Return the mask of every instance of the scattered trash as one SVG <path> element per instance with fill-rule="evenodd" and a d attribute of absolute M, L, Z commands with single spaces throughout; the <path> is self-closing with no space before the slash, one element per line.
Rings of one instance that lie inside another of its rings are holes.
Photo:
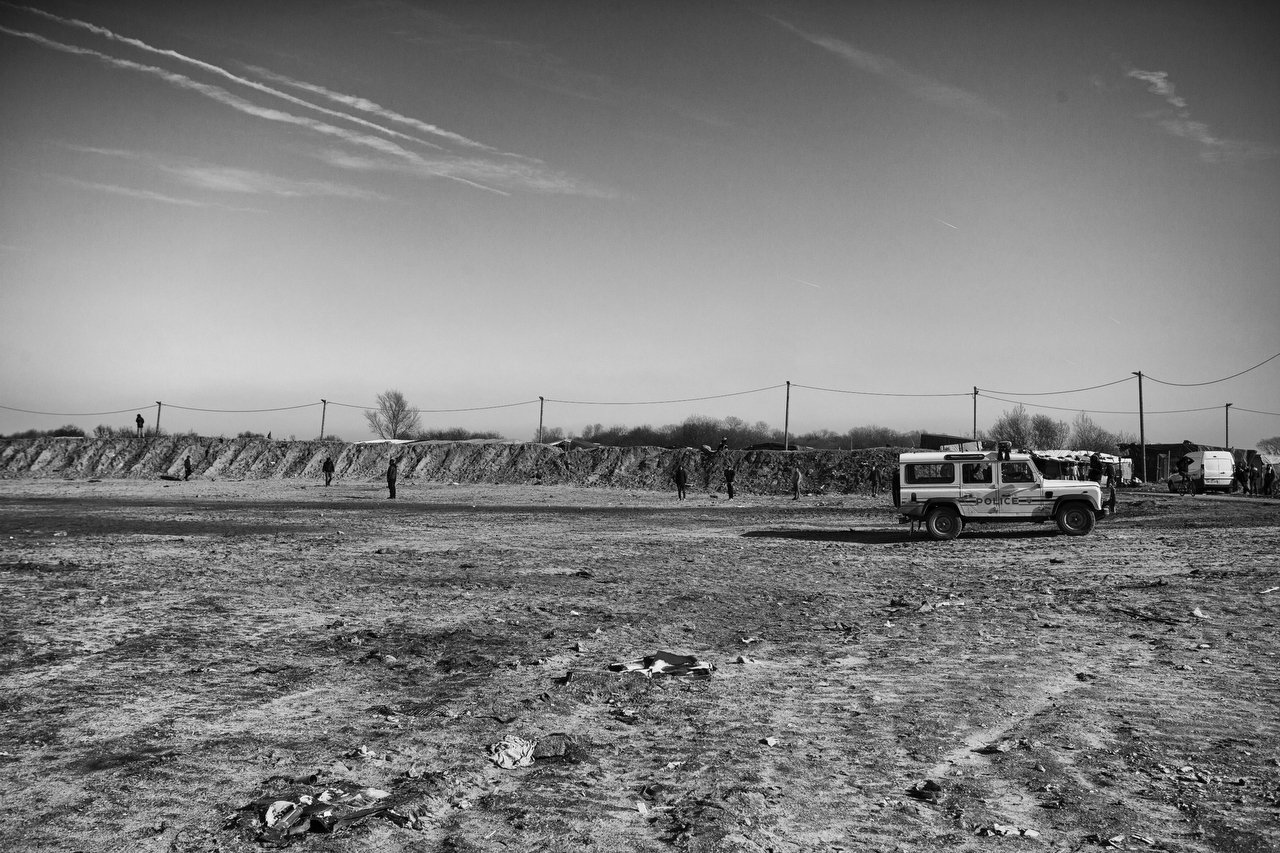
<path fill-rule="evenodd" d="M 778 744 L 778 740 L 771 736 L 769 737 L 761 738 L 760 743 L 769 747 L 773 747 Z"/>
<path fill-rule="evenodd" d="M 1201 619 L 1209 619 L 1208 615 L 1203 612 L 1199 607 L 1195 607 L 1191 613 L 1191 615 Z"/>
<path fill-rule="evenodd" d="M 994 836 L 1020 836 L 1032 838 L 1036 838 L 1040 837 L 1040 833 L 1033 829 L 1023 829 L 1016 826 L 996 823 L 989 826 L 982 826 L 976 827 L 976 835 L 987 837 Z"/>
<path fill-rule="evenodd" d="M 1276 586 L 1264 590 L 1259 594 L 1268 594 L 1280 590 L 1280 586 Z"/>
<path fill-rule="evenodd" d="M 513 735 L 506 735 L 498 743 L 492 744 L 488 747 L 491 760 L 500 767 L 504 769 L 510 769 L 532 765 L 534 761 L 534 752 L 536 744 Z"/>
<path fill-rule="evenodd" d="M 679 655 L 669 652 L 658 652 L 638 660 L 628 662 L 611 664 L 608 669 L 615 672 L 636 672 L 649 677 L 660 675 L 701 677 L 708 677 L 715 668 L 712 664 L 700 661 L 695 656 Z"/>
<path fill-rule="evenodd" d="M 1083 672 L 1079 672 L 1075 676 L 1078 681 L 1085 682 L 1092 681 L 1096 680 L 1097 676 L 1089 673 Z"/>
<path fill-rule="evenodd" d="M 262 797 L 242 807 L 239 811 L 245 813 L 231 823 L 254 831 L 258 842 L 267 846 L 283 847 L 309 832 L 331 834 L 373 816 L 385 817 L 400 826 L 420 828 L 419 817 L 409 810 L 397 811 L 394 807 L 391 792 L 347 782 L 335 782 L 322 788 L 307 790 L 299 789 L 281 794 Z"/>

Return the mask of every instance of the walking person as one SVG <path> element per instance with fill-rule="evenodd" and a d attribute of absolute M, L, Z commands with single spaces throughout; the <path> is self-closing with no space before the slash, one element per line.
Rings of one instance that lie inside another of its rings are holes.
<path fill-rule="evenodd" d="M 189 480 L 193 470 L 191 460 L 188 454 L 184 459 L 183 465 L 184 475 L 184 481 Z"/>
<path fill-rule="evenodd" d="M 792 482 L 793 500 L 799 501 L 801 492 L 804 481 L 804 477 L 798 465 L 793 463 L 792 474 Z"/>
<path fill-rule="evenodd" d="M 326 487 L 330 486 L 335 470 L 335 465 L 331 457 L 327 456 L 322 465 L 322 470 L 324 477 Z"/>
<path fill-rule="evenodd" d="M 673 474 L 673 479 L 677 489 L 677 500 L 683 500 L 686 498 L 686 492 L 688 477 L 682 463 L 679 463 Z"/>
<path fill-rule="evenodd" d="M 728 465 L 727 465 L 724 473 L 728 499 L 733 499 L 734 495 L 734 484 L 736 473 L 734 468 Z"/>
<path fill-rule="evenodd" d="M 396 482 L 398 474 L 398 460 L 394 457 L 390 460 L 386 475 L 389 492 L 389 499 L 396 499 Z"/>

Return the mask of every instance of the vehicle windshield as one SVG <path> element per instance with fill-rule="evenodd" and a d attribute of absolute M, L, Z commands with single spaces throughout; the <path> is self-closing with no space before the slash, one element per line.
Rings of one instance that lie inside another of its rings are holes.
<path fill-rule="evenodd" d="M 1001 478 L 1003 483 L 1031 483 L 1035 481 L 1035 470 L 1029 462 L 1023 461 L 1001 462 Z"/>

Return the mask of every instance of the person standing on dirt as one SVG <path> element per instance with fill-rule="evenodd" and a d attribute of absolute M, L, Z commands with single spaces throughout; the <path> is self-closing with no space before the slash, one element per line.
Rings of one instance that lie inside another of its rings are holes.
<path fill-rule="evenodd" d="M 880 487 L 880 472 L 877 464 L 873 463 L 870 468 L 869 477 L 869 481 L 870 495 L 874 497 L 878 495 Z"/>
<path fill-rule="evenodd" d="M 183 465 L 184 475 L 184 481 L 189 480 L 193 470 L 189 454 L 184 459 Z"/>
<path fill-rule="evenodd" d="M 1114 514 L 1116 509 L 1117 497 L 1116 484 L 1117 486 L 1119 466 L 1115 463 L 1107 462 L 1104 467 L 1109 491 L 1109 496 L 1106 503 L 1110 514 Z"/>
<path fill-rule="evenodd" d="M 1263 476 L 1263 495 L 1272 495 L 1274 489 L 1275 477 L 1274 466 L 1268 465 Z"/>
<path fill-rule="evenodd" d="M 325 486 L 330 487 L 335 469 L 334 462 L 330 456 L 327 456 L 322 465 L 322 473 L 324 474 Z"/>
<path fill-rule="evenodd" d="M 801 492 L 804 481 L 804 477 L 798 465 L 793 463 L 792 474 L 792 482 L 793 500 L 799 501 Z"/>
<path fill-rule="evenodd" d="M 398 461 L 395 457 L 391 458 L 386 474 L 387 482 L 389 493 L 389 499 L 396 499 L 396 482 L 398 474 Z"/>
<path fill-rule="evenodd" d="M 727 464 L 725 468 L 724 476 L 726 485 L 727 495 L 728 499 L 733 499 L 734 495 L 734 483 L 736 474 L 735 470 L 732 466 Z"/>
<path fill-rule="evenodd" d="M 677 494 L 678 500 L 684 500 L 686 497 L 686 492 L 688 476 L 681 463 L 679 463 L 676 468 L 673 474 L 673 479 L 677 489 Z"/>
<path fill-rule="evenodd" d="M 138 438 L 143 438 L 144 426 L 145 421 L 143 417 L 140 413 L 136 416 L 135 420 L 137 431 Z"/>

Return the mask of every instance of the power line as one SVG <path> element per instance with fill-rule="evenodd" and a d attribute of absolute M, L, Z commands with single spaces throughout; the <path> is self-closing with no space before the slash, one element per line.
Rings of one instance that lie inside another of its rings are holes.
<path fill-rule="evenodd" d="M 537 399 L 495 405 L 460 408 L 440 409 L 424 409 L 414 408 L 405 410 L 408 412 L 430 414 L 455 413 L 501 409 L 528 405 L 539 402 Z M 362 405 L 345 403 L 329 400 L 327 405 L 368 410 L 374 410 L 380 407 L 376 405 Z"/>
<path fill-rule="evenodd" d="M 992 391 L 993 394 L 1003 394 L 1016 397 L 1027 396 L 1045 396 L 1076 393 L 1108 387 L 1125 382 L 1134 381 L 1135 377 L 1131 375 L 1114 381 L 1088 387 L 1061 391 L 1047 392 L 1034 392 L 1020 393 L 997 391 Z"/>
<path fill-rule="evenodd" d="M 573 405 L 612 405 L 619 406 L 642 405 L 654 405 L 712 400 L 757 393 L 782 388 L 785 384 L 777 384 L 770 386 L 751 390 L 699 397 L 667 400 L 651 401 L 612 402 L 598 401 L 575 401 L 546 398 L 546 402 Z"/>
<path fill-rule="evenodd" d="M 1064 407 L 1030 403 L 1025 403 L 1019 400 L 999 397 L 986 393 L 978 394 L 985 398 L 1013 404 L 1030 406 L 1036 408 L 1064 411 L 1082 412 L 1089 412 L 1095 414 L 1130 415 L 1138 415 L 1138 411 L 1128 410 L 1102 410 L 1077 407 Z M 1218 410 L 1223 407 L 1216 405 L 1205 407 L 1175 410 L 1147 411 L 1146 414 L 1176 414 Z"/>
<path fill-rule="evenodd" d="M 169 403 L 164 403 L 165 407 L 189 411 L 193 411 L 211 413 L 257 413 L 283 411 L 302 409 L 322 405 L 320 402 L 311 403 L 293 406 L 271 408 L 255 409 L 219 409 L 188 407 Z"/>
<path fill-rule="evenodd" d="M 836 389 L 803 385 L 794 382 L 791 387 L 835 393 L 855 395 L 890 397 L 906 397 L 910 398 L 927 397 L 966 397 L 971 396 L 972 392 L 961 392 L 933 393 L 927 394 L 923 393 L 877 392 Z"/>
<path fill-rule="evenodd" d="M 1177 383 L 1160 380 L 1144 373 L 1144 377 L 1154 382 L 1165 385 L 1180 387 L 1197 387 L 1220 383 L 1235 378 L 1258 368 L 1277 358 L 1280 358 L 1280 351 L 1270 357 L 1255 365 L 1232 375 L 1217 379 L 1204 382 L 1192 383 Z"/>
<path fill-rule="evenodd" d="M 101 416 L 119 414 L 130 412 L 134 412 L 151 408 L 154 404 L 147 404 L 147 405 L 112 411 L 84 413 L 60 413 L 36 411 L 17 408 L 0 405 L 0 409 L 21 413 L 59 417 L 80 417 Z"/>

